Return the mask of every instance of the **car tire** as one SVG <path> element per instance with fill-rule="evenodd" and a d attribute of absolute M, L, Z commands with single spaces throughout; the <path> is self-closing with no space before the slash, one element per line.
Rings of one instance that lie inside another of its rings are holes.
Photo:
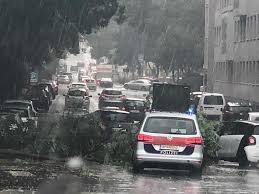
<path fill-rule="evenodd" d="M 237 155 L 237 160 L 240 168 L 245 168 L 249 166 L 249 162 L 247 158 L 247 156 L 245 152 L 244 148 L 240 148 Z"/>
<path fill-rule="evenodd" d="M 133 163 L 132 172 L 136 174 L 139 173 L 140 173 L 145 169 L 143 167 L 134 162 Z"/>
<path fill-rule="evenodd" d="M 194 176 L 202 176 L 202 167 L 197 167 L 191 166 L 190 169 L 190 174 Z"/>

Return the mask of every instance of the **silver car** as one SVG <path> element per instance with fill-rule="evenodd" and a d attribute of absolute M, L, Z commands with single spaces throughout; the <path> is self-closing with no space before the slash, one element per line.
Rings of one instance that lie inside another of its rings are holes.
<path fill-rule="evenodd" d="M 133 157 L 133 171 L 138 172 L 146 168 L 182 168 L 190 170 L 193 173 L 201 174 L 202 170 L 203 154 L 203 141 L 195 115 L 191 115 L 179 113 L 155 112 L 147 114 L 139 133 L 138 132 L 136 146 Z"/>
<path fill-rule="evenodd" d="M 126 89 L 139 90 L 145 91 L 149 91 L 150 88 L 152 84 L 151 83 L 149 80 L 141 79 L 137 80 L 134 80 L 124 84 L 124 88 Z"/>

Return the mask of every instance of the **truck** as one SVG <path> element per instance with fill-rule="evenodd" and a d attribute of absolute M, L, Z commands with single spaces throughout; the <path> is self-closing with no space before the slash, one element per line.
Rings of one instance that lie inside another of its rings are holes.
<path fill-rule="evenodd" d="M 151 109 L 154 111 L 178 112 L 182 113 L 186 113 L 189 109 L 191 104 L 190 99 L 190 93 L 191 91 L 190 86 L 186 85 L 177 85 L 165 83 L 154 83 L 153 86 L 153 100 Z"/>

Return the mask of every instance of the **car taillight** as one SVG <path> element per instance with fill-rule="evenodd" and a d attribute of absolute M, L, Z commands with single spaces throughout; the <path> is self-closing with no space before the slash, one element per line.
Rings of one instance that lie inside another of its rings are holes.
<path fill-rule="evenodd" d="M 248 145 L 256 145 L 256 138 L 252 136 L 251 135 L 248 139 Z"/>
<path fill-rule="evenodd" d="M 125 99 L 126 97 L 127 96 L 124 95 L 120 96 L 120 99 Z"/>
<path fill-rule="evenodd" d="M 149 135 L 143 134 L 138 134 L 137 139 L 139 141 L 148 142 L 152 142 L 153 141 L 153 137 Z"/>
<path fill-rule="evenodd" d="M 188 140 L 190 144 L 201 145 L 203 144 L 203 138 L 201 137 L 196 137 L 192 138 L 189 138 Z"/>
<path fill-rule="evenodd" d="M 125 111 L 125 107 L 121 106 L 123 107 L 120 107 L 120 110 Z"/>

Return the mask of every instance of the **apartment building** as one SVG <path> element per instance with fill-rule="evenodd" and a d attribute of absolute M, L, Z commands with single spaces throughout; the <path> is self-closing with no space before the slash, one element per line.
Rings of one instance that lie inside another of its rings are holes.
<path fill-rule="evenodd" d="M 211 2 L 216 2 L 213 9 L 212 7 L 208 10 L 213 10 L 214 22 L 214 30 L 210 32 L 210 36 L 213 37 L 213 43 L 209 41 L 208 48 L 213 47 L 213 62 L 211 62 L 208 68 L 208 83 L 212 83 L 212 90 L 215 92 L 219 92 L 230 98 L 244 100 L 254 102 L 259 102 L 259 0 L 208 0 Z"/>

